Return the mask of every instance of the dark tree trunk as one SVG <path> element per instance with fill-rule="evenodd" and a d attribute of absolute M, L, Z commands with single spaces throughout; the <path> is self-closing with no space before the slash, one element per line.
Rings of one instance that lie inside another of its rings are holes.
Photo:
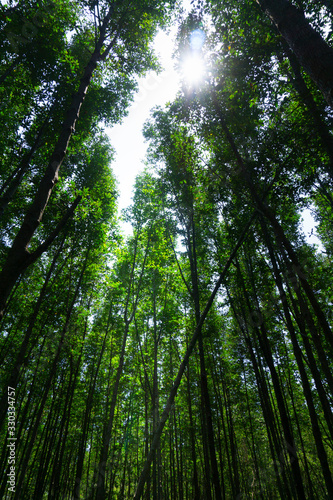
<path fill-rule="evenodd" d="M 70 378 L 67 391 L 63 415 L 61 420 L 60 435 L 58 440 L 58 444 L 55 456 L 52 475 L 50 483 L 50 487 L 51 491 L 49 495 L 49 500 L 61 498 L 64 491 L 61 487 L 61 476 L 64 469 L 64 459 L 63 461 L 66 445 L 66 437 L 68 433 L 68 429 L 75 390 L 81 365 L 83 345 L 88 329 L 88 321 L 86 317 L 84 330 L 82 338 L 82 344 L 79 356 L 75 366 L 71 357 L 70 361 Z M 86 308 L 90 311 L 91 301 L 91 297 Z M 87 439 L 85 435 L 83 439 Z"/>
<path fill-rule="evenodd" d="M 248 170 L 247 166 L 240 153 L 234 140 L 233 136 L 230 132 L 225 120 L 222 110 L 218 102 L 216 95 L 212 91 L 212 98 L 215 109 L 220 121 L 221 127 L 234 154 L 239 171 L 243 176 L 246 183 L 259 212 L 265 216 L 270 223 L 274 231 L 276 239 L 284 248 L 290 260 L 293 269 L 297 275 L 305 293 L 311 305 L 326 338 L 328 344 L 333 351 L 333 333 L 326 317 L 320 305 L 312 288 L 307 279 L 304 271 L 296 252 L 293 248 L 282 227 L 271 208 L 267 205 L 259 195 Z"/>
<path fill-rule="evenodd" d="M 295 442 L 289 417 L 283 394 L 281 385 L 278 374 L 276 370 L 270 344 L 268 339 L 266 327 L 263 321 L 259 328 L 255 327 L 259 344 L 263 353 L 266 362 L 269 368 L 272 379 L 275 394 L 283 430 L 288 453 L 296 491 L 295 492 L 295 498 L 301 500 L 305 500 L 305 494 L 299 462 L 298 454 L 295 446 Z M 256 299 L 258 306 L 259 307 L 258 299 Z"/>
<path fill-rule="evenodd" d="M 325 168 L 330 176 L 331 180 L 333 180 L 333 139 L 328 127 L 325 122 L 315 101 L 302 76 L 300 65 L 294 53 L 286 46 L 285 50 L 294 74 L 294 78 L 292 78 L 292 83 L 306 106 L 318 133 L 323 147 L 326 151 L 329 157 L 329 165 Z"/>
<path fill-rule="evenodd" d="M 210 477 L 210 470 L 215 493 L 216 500 L 221 500 L 221 490 L 217 462 L 216 457 L 215 442 L 210 400 L 204 351 L 202 336 L 201 330 L 198 340 L 200 365 L 200 378 L 201 388 L 203 432 L 203 446 L 206 447 L 205 436 L 207 436 L 207 442 L 209 453 L 210 465 L 209 467 L 208 457 L 205 456 L 205 463 L 209 480 Z M 196 323 L 198 325 L 200 321 L 200 296 L 198 279 L 197 262 L 196 241 L 195 226 L 192 215 L 189 227 L 187 229 L 187 240 L 188 256 L 191 270 L 192 292 L 192 296 L 194 304 Z M 205 492 L 209 495 L 209 491 Z M 208 483 L 208 490 L 210 485 Z"/>
<path fill-rule="evenodd" d="M 18 500 L 20 498 L 22 486 L 25 476 L 32 450 L 38 430 L 44 407 L 47 399 L 48 394 L 51 388 L 52 382 L 57 370 L 61 352 L 64 342 L 65 336 L 68 330 L 71 316 L 77 296 L 79 292 L 88 260 L 89 250 L 88 250 L 74 294 L 66 315 L 66 321 L 61 334 L 56 354 L 54 359 L 47 379 L 45 385 L 43 395 L 40 402 L 34 424 L 31 430 L 29 442 L 20 467 L 20 474 L 18 478 L 17 485 L 15 492 L 14 500 Z"/>
<path fill-rule="evenodd" d="M 78 450 L 78 456 L 76 468 L 74 489 L 73 496 L 74 500 L 80 500 L 80 495 L 83 467 L 84 461 L 86 444 L 87 440 L 88 426 L 91 413 L 93 406 L 93 397 L 95 390 L 96 383 L 99 370 L 105 348 L 107 337 L 109 332 L 110 322 L 111 306 L 110 308 L 108 322 L 102 345 L 101 351 L 99 355 L 96 368 L 94 372 L 94 375 L 90 382 L 86 405 L 81 434 Z"/>
<path fill-rule="evenodd" d="M 190 371 L 188 366 L 187 369 L 187 394 L 188 406 L 190 426 L 190 432 L 191 454 L 193 466 L 193 476 L 192 480 L 193 480 L 194 491 L 193 500 L 200 500 L 200 493 L 198 480 L 198 476 L 196 460 L 197 460 L 196 456 L 195 437 L 194 423 L 192 409 L 191 393 L 190 386 Z"/>
<path fill-rule="evenodd" d="M 333 483 L 326 451 L 324 447 L 322 437 L 310 386 L 303 361 L 302 352 L 299 345 L 292 321 L 288 306 L 286 295 L 284 291 L 281 277 L 278 269 L 274 251 L 271 243 L 265 223 L 263 221 L 263 227 L 269 252 L 276 284 L 278 288 L 287 325 L 290 335 L 296 360 L 301 378 L 304 392 L 310 417 L 313 435 L 315 440 L 318 457 L 320 462 L 329 497 L 333 497 Z M 306 334 L 302 338 L 306 338 Z"/>
<path fill-rule="evenodd" d="M 269 16 L 296 56 L 299 62 L 323 94 L 327 103 L 333 109 L 333 50 L 311 26 L 302 11 L 293 5 L 287 0 L 256 0 L 264 12 Z"/>
<path fill-rule="evenodd" d="M 114 415 L 116 407 L 119 386 L 124 364 L 126 345 L 129 328 L 129 323 L 126 323 L 125 326 L 120 353 L 119 361 L 117 369 L 116 378 L 114 383 L 110 407 L 109 414 L 103 434 L 103 442 L 99 460 L 96 495 L 95 500 L 105 500 L 105 481 L 107 461 L 113 423 Z"/>
<path fill-rule="evenodd" d="M 262 364 L 261 366 L 260 356 L 256 357 L 253 342 L 250 338 L 246 323 L 247 317 L 243 308 L 241 316 L 237 315 L 236 307 L 228 291 L 228 297 L 238 322 L 248 349 L 251 361 L 254 371 L 257 383 L 261 406 L 266 426 L 270 449 L 271 456 L 272 456 L 275 475 L 276 476 L 277 486 L 281 499 L 291 499 L 291 494 L 289 488 L 289 483 L 284 466 L 279 471 L 279 466 L 281 466 L 281 456 L 283 459 L 283 449 L 274 409 L 272 405 L 266 380 L 263 374 Z M 242 318 L 245 326 L 243 327 L 239 318 Z"/>
<path fill-rule="evenodd" d="M 2 315 L 8 297 L 19 276 L 23 273 L 32 262 L 28 247 L 33 236 L 41 221 L 50 196 L 55 185 L 58 179 L 59 170 L 65 157 L 68 146 L 77 121 L 78 120 L 81 107 L 86 95 L 93 73 L 97 66 L 98 62 L 106 57 L 115 41 L 115 37 L 104 52 L 102 52 L 107 35 L 107 28 L 113 12 L 113 7 L 111 6 L 108 13 L 105 18 L 100 30 L 100 35 L 90 60 L 86 67 L 77 92 L 74 95 L 62 127 L 59 138 L 55 146 L 47 168 L 38 188 L 34 201 L 28 210 L 23 222 L 14 240 L 0 274 L 0 315 Z"/>
<path fill-rule="evenodd" d="M 13 198 L 16 192 L 22 181 L 25 174 L 29 167 L 31 161 L 39 145 L 42 136 L 53 112 L 55 105 L 52 105 L 44 121 L 39 130 L 36 138 L 29 152 L 24 155 L 18 167 L 15 171 L 12 177 L 6 190 L 2 195 L 0 199 L 0 218 L 1 218 L 6 208 Z"/>
<path fill-rule="evenodd" d="M 310 342 L 308 337 L 308 333 L 305 326 L 304 318 L 298 309 L 297 304 L 288 286 L 288 292 L 291 299 L 292 307 L 293 305 L 294 316 L 300 331 L 302 338 L 302 342 L 305 349 L 305 353 L 307 357 L 307 363 L 311 372 L 318 394 L 318 396 L 322 406 L 325 419 L 332 441 L 333 439 L 333 416 L 330 403 L 327 396 L 323 383 L 321 374 L 317 366 L 317 362 L 313 353 L 313 347 Z"/>
<path fill-rule="evenodd" d="M 6 385 L 10 387 L 16 387 L 18 382 L 20 371 L 26 360 L 26 356 L 35 323 L 42 303 L 57 260 L 62 250 L 67 234 L 66 232 L 54 256 L 49 270 L 45 279 L 37 301 L 30 319 L 28 327 L 23 341 L 14 363 L 14 367 Z M 6 402 L 7 398 L 7 394 L 4 393 L 0 401 L 0 428 L 2 427 L 6 414 L 7 408 Z"/>
<path fill-rule="evenodd" d="M 132 311 L 129 315 L 128 311 L 132 290 L 132 289 L 136 264 L 138 237 L 137 236 L 136 242 L 127 295 L 124 316 L 124 330 L 115 381 L 113 386 L 112 395 L 109 412 L 107 418 L 104 428 L 97 474 L 97 483 L 95 500 L 105 500 L 106 493 L 105 482 L 106 469 L 107 465 L 109 448 L 112 430 L 115 411 L 117 402 L 119 386 L 123 370 L 125 359 L 126 344 L 130 326 L 131 323 L 134 318 L 136 309 L 138 302 L 141 284 L 148 252 L 150 240 L 148 239 L 140 276 L 136 292 L 136 296 L 133 302 Z"/>

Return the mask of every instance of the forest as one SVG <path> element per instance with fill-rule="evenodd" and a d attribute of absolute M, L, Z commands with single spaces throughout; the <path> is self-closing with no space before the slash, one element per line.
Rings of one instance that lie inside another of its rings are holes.
<path fill-rule="evenodd" d="M 2 0 L 0 15 L 0 360 L 0 498 L 11 500 L 306 500 L 333 500 L 333 135 L 333 0 L 193 0 L 188 12 L 175 0 Z M 199 83 L 183 82 L 174 101 L 153 109 L 143 131 L 148 148 L 144 167 L 136 178 L 131 205 L 119 215 L 117 207 L 119 190 L 112 166 L 115 155 L 112 145 L 112 126 L 123 121 L 138 89 L 138 79 L 162 68 L 154 51 L 155 34 L 174 25 L 177 29 L 174 59 L 179 71 L 188 56 L 204 61 L 205 72 Z M 304 211 L 311 212 L 320 244 L 312 244 L 301 224 Z M 123 223 L 131 225 L 130 234 L 124 234 Z"/>

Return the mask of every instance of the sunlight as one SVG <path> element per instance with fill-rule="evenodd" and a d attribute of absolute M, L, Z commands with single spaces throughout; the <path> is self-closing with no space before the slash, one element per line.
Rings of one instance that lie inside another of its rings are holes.
<path fill-rule="evenodd" d="M 191 49 L 190 54 L 184 59 L 181 70 L 183 78 L 185 82 L 191 85 L 198 84 L 202 80 L 205 73 L 205 69 L 204 60 L 202 56 L 202 51 L 203 45 L 205 41 L 205 35 L 204 31 L 200 29 L 196 29 L 190 34 L 189 39 L 189 44 Z"/>
<path fill-rule="evenodd" d="M 204 75 L 205 71 L 205 67 L 203 59 L 198 54 L 194 54 L 186 58 L 182 66 L 182 74 L 185 81 L 190 84 L 195 84 L 199 83 L 202 79 Z"/>

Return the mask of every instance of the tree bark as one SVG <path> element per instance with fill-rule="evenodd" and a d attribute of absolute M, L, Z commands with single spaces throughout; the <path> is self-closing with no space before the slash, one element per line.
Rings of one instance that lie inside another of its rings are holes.
<path fill-rule="evenodd" d="M 41 290 L 37 301 L 30 319 L 26 333 L 15 360 L 12 372 L 5 386 L 16 387 L 22 365 L 26 362 L 26 356 L 33 330 L 40 308 L 45 296 L 47 288 L 56 264 L 58 258 L 62 250 L 67 234 L 66 232 L 55 254 Z M 0 428 L 2 427 L 7 411 L 7 395 L 5 392 L 0 400 Z"/>
<path fill-rule="evenodd" d="M 112 395 L 109 413 L 104 428 L 97 474 L 97 484 L 95 500 L 105 500 L 106 494 L 105 485 L 106 465 L 107 467 L 108 454 L 115 411 L 117 402 L 119 386 L 125 360 L 125 356 L 126 346 L 130 325 L 134 318 L 136 309 L 138 302 L 140 290 L 148 252 L 150 240 L 148 238 L 144 259 L 143 261 L 136 294 L 132 308 L 132 312 L 128 315 L 128 308 L 131 296 L 134 278 L 134 274 L 136 263 L 138 238 L 137 238 L 128 288 L 124 316 L 124 331 L 119 355 L 119 359 L 115 381 L 113 387 Z"/>
<path fill-rule="evenodd" d="M 215 443 L 213 425 L 207 375 L 202 334 L 201 330 L 198 340 L 199 349 L 200 369 L 201 396 L 202 404 L 203 435 L 204 439 L 203 446 L 208 445 L 209 455 L 209 459 L 205 456 L 206 467 L 208 475 L 208 480 L 211 476 L 214 487 L 216 500 L 221 500 L 221 490 L 217 462 L 216 458 Z M 192 294 L 194 304 L 196 323 L 198 326 L 200 319 L 200 296 L 197 267 L 196 238 L 195 226 L 192 214 L 187 233 L 187 240 L 188 256 L 191 270 Z M 206 436 L 208 443 L 205 442 Z M 209 495 L 209 491 L 205 492 Z M 210 458 L 210 468 L 209 465 L 209 460 Z M 211 468 L 211 474 L 209 473 Z M 210 482 L 209 480 L 208 487 Z"/>
<path fill-rule="evenodd" d="M 239 169 L 237 173 L 241 174 L 244 178 L 254 202 L 255 202 L 258 211 L 265 216 L 270 223 L 277 239 L 283 246 L 291 262 L 293 268 L 299 279 L 304 291 L 306 294 L 322 329 L 328 343 L 333 351 L 333 333 L 326 317 L 321 307 L 311 286 L 307 280 L 305 273 L 296 253 L 290 241 L 287 237 L 281 224 L 280 224 L 273 211 L 259 195 L 255 186 L 252 181 L 251 176 L 246 164 L 241 155 L 225 121 L 223 113 L 217 99 L 216 95 L 212 91 L 212 98 L 215 109 L 219 118 L 222 129 L 233 152 Z"/>
<path fill-rule="evenodd" d="M 75 482 L 74 486 L 73 497 L 76 500 L 80 500 L 80 494 L 82 477 L 85 453 L 86 449 L 87 437 L 90 416 L 92 411 L 93 405 L 93 397 L 95 390 L 97 378 L 98 374 L 105 348 L 106 344 L 107 337 L 109 332 L 111 307 L 110 308 L 108 322 L 105 335 L 104 336 L 102 347 L 98 357 L 97 366 L 93 373 L 93 376 L 90 381 L 88 393 L 86 401 L 86 405 L 78 450 L 78 455 L 76 467 L 75 478 Z"/>
<path fill-rule="evenodd" d="M 14 197 L 15 193 L 20 185 L 25 174 L 29 167 L 31 161 L 35 153 L 38 148 L 41 138 L 53 112 L 55 106 L 55 102 L 51 107 L 48 113 L 39 130 L 36 138 L 29 152 L 24 155 L 17 169 L 16 169 L 12 178 L 8 185 L 8 180 L 6 183 L 8 186 L 5 192 L 3 194 L 0 199 L 0 217 L 2 217 L 4 212 L 8 205 Z"/>
<path fill-rule="evenodd" d="M 61 334 L 56 354 L 51 367 L 45 386 L 34 424 L 32 428 L 29 442 L 21 464 L 20 472 L 20 476 L 18 477 L 17 486 L 15 491 L 14 500 L 18 500 L 21 496 L 21 490 L 31 454 L 39 426 L 43 411 L 47 398 L 49 392 L 51 388 L 52 382 L 57 370 L 61 352 L 64 344 L 64 340 L 69 327 L 72 311 L 73 311 L 78 294 L 81 287 L 82 280 L 86 269 L 89 254 L 89 250 L 88 250 L 73 297 L 66 315 L 66 321 Z"/>
<path fill-rule="evenodd" d="M 285 50 L 294 74 L 294 78 L 291 77 L 292 83 L 299 94 L 307 109 L 314 123 L 322 145 L 329 157 L 329 164 L 325 167 L 332 181 L 333 179 L 333 138 L 327 125 L 323 118 L 321 113 L 315 101 L 302 76 L 300 65 L 295 55 L 285 43 Z"/>

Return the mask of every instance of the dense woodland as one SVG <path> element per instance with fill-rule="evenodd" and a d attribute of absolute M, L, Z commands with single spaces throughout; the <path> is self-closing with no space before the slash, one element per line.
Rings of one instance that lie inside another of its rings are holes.
<path fill-rule="evenodd" d="M 192 12 L 184 12 L 174 0 L 9 0 L 2 2 L 0 21 L 0 115 L 1 119 L 0 250 L 1 369 L 0 498 L 19 500 L 50 499 L 128 500 L 333 499 L 333 262 L 333 134 L 333 0 L 201 0 L 193 2 Z M 195 52 L 206 60 L 206 75 L 196 86 L 184 82 L 174 102 L 153 110 L 144 130 L 148 150 L 145 170 L 136 179 L 132 205 L 119 217 L 117 210 L 117 183 L 112 172 L 113 146 L 104 129 L 122 121 L 137 90 L 139 77 L 160 67 L 152 48 L 156 31 L 178 24 L 175 63 L 180 68 L 185 57 Z M 311 245 L 300 222 L 305 208 L 312 212 L 322 246 Z M 10 454 L 10 418 L 15 409 L 15 453 Z M 194 32 L 206 34 L 203 46 L 191 44 Z M 125 237 L 120 226 L 124 220 L 132 225 L 132 234 Z"/>

